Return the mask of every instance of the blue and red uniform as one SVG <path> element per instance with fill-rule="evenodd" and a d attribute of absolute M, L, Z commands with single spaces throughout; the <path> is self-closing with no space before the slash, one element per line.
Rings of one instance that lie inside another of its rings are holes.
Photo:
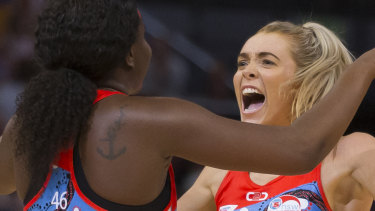
<path fill-rule="evenodd" d="M 99 196 L 90 188 L 84 175 L 80 160 L 78 151 L 75 147 L 61 153 L 60 152 L 59 160 L 54 165 L 40 191 L 25 205 L 24 210 L 30 211 L 39 210 L 49 211 L 56 210 L 83 211 L 97 210 L 98 211 L 115 210 L 134 211 L 158 210 L 163 211 L 176 211 L 177 200 L 173 170 L 171 164 L 170 166 L 166 184 L 160 195 L 152 202 L 141 206 L 130 206 L 118 204 L 104 199 Z M 94 102 L 95 103 L 109 96 L 116 94 L 122 94 L 124 93 L 102 90 L 98 90 L 97 97 Z"/>
<path fill-rule="evenodd" d="M 321 180 L 321 163 L 314 170 L 307 174 L 294 176 L 279 176 L 265 185 L 261 186 L 254 183 L 249 176 L 249 172 L 228 171 L 219 188 L 215 197 L 215 201 L 217 206 L 218 211 L 303 211 L 331 211 L 323 190 Z"/>

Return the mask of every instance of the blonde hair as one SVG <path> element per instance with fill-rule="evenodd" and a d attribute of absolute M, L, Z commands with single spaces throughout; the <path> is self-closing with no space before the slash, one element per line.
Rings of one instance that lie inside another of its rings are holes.
<path fill-rule="evenodd" d="M 292 121 L 297 118 L 309 109 L 324 96 L 330 91 L 336 81 L 347 65 L 353 63 L 353 57 L 337 36 L 327 28 L 317 23 L 309 22 L 302 25 L 296 25 L 289 22 L 281 22 L 278 21 L 270 23 L 261 29 L 256 33 L 279 33 L 288 37 L 289 39 L 291 54 L 297 66 L 296 74 L 287 84 L 291 89 L 290 93 L 293 97 L 291 116 L 292 116 Z"/>

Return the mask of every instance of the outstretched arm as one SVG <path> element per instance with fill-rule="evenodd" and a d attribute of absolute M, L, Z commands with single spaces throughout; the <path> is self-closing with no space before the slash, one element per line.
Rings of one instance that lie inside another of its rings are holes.
<path fill-rule="evenodd" d="M 9 134 L 5 133 L 0 138 L 0 194 L 8 194 L 12 193 L 16 190 L 15 185 L 14 175 L 13 162 L 13 152 L 8 135 Z M 9 127 L 8 125 L 7 128 Z"/>
<path fill-rule="evenodd" d="M 345 131 L 361 102 L 375 75 L 375 49 L 363 55 L 347 68 L 346 72 L 342 75 L 330 93 L 289 127 L 256 125 L 232 120 L 215 115 L 196 105 L 185 101 L 160 99 L 152 102 L 151 107 L 139 112 L 136 118 L 142 118 L 137 121 L 142 121 L 137 131 L 137 126 L 133 132 L 142 133 L 145 141 L 152 140 L 162 149 L 165 156 L 178 156 L 198 163 L 223 169 L 241 170 L 288 175 L 289 174 L 298 174 L 307 172 L 314 168 L 330 151 Z M 152 114 L 143 111 L 153 110 Z"/>

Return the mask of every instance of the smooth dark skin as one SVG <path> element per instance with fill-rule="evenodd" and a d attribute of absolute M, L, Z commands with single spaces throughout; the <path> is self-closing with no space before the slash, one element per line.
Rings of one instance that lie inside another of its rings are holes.
<path fill-rule="evenodd" d="M 99 195 L 106 199 L 117 203 L 129 205 L 141 205 L 152 201 L 160 194 L 166 180 L 167 172 L 173 155 L 204 165 L 227 169 L 288 175 L 305 173 L 313 169 L 330 151 L 342 135 L 349 124 L 375 75 L 375 50 L 371 50 L 359 58 L 342 76 L 328 96 L 288 127 L 257 125 L 231 120 L 218 116 L 195 104 L 181 100 L 169 98 L 158 98 L 116 95 L 106 98 L 95 105 L 90 121 L 90 129 L 79 139 L 79 150 L 84 171 L 91 188 Z M 23 162 L 14 158 L 13 151 L 13 140 L 16 135 L 12 119 L 4 131 L 0 147 L 0 194 L 8 194 L 17 190 L 19 197 L 23 199 L 30 183 Z M 144 30 L 142 25 L 138 37 L 126 59 L 127 69 L 117 68 L 109 79 L 101 82 L 100 86 L 132 94 L 138 91 L 147 68 L 149 59 L 142 52 L 147 51 L 143 36 Z M 265 152 L 270 156 L 264 157 Z"/>

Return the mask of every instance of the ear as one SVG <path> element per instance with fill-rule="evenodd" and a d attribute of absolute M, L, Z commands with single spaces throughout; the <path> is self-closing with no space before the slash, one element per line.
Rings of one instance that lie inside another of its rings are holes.
<path fill-rule="evenodd" d="M 135 66 L 135 59 L 134 54 L 135 56 L 134 51 L 134 46 L 135 45 L 131 46 L 129 53 L 127 54 L 125 60 L 127 61 L 125 61 L 127 66 L 131 67 L 129 68 L 134 68 Z"/>

